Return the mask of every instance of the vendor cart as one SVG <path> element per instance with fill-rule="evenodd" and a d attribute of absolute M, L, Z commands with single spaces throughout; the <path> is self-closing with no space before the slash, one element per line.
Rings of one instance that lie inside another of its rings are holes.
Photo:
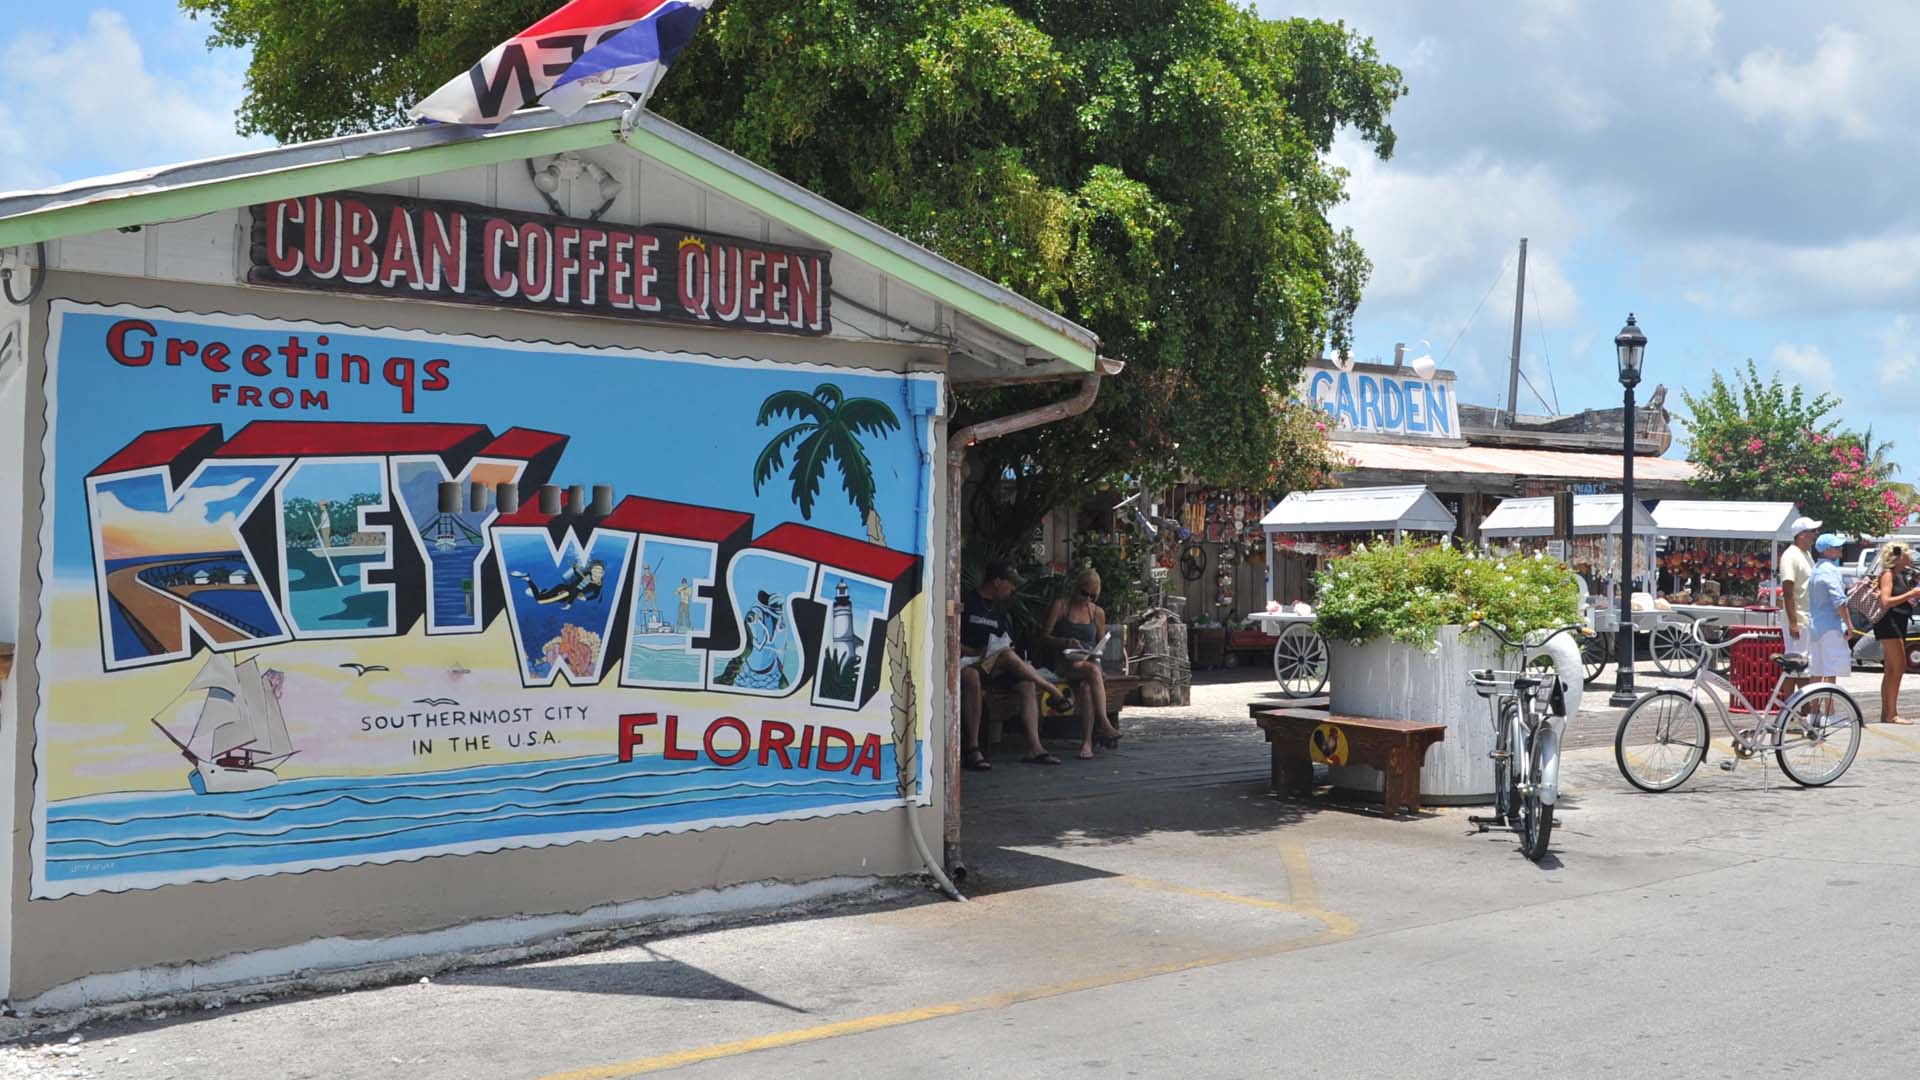
<path fill-rule="evenodd" d="M 1618 580 L 1619 550 L 1624 500 L 1614 495 L 1582 495 L 1573 497 L 1573 549 L 1555 553 L 1573 569 L 1581 584 L 1582 615 L 1592 634 L 1581 641 L 1586 680 L 1595 681 L 1613 659 L 1619 624 Z M 1554 497 L 1506 498 L 1483 521 L 1479 533 L 1484 544 L 1526 551 L 1541 550 L 1554 540 Z M 1633 528 L 1636 552 L 1644 561 L 1640 569 L 1649 572 L 1656 528 L 1652 517 L 1636 504 Z M 1650 632 L 1658 620 L 1657 612 L 1635 613 L 1635 630 Z M 1594 594 L 1587 582 L 1603 574 L 1603 593 Z"/>
<path fill-rule="evenodd" d="M 1263 613 L 1252 616 L 1267 633 L 1277 637 L 1272 656 L 1275 678 L 1284 696 L 1295 699 L 1321 695 L 1327 687 L 1328 655 L 1326 643 L 1314 626 L 1314 615 L 1283 611 L 1275 613 Z"/>
<path fill-rule="evenodd" d="M 1277 638 L 1273 654 L 1275 677 L 1284 696 L 1297 699 L 1318 696 L 1327 689 L 1328 651 L 1310 612 L 1282 607 L 1274 594 L 1275 545 L 1321 558 L 1345 548 L 1352 540 L 1385 535 L 1397 540 L 1409 533 L 1451 534 L 1457 525 L 1453 516 L 1439 500 L 1422 485 L 1396 487 L 1339 489 L 1290 493 L 1261 520 L 1266 546 L 1268 611 L 1251 617 Z"/>
<path fill-rule="evenodd" d="M 1767 602 L 1778 596 L 1777 569 L 1782 546 L 1793 541 L 1792 523 L 1799 514 L 1792 502 L 1665 500 L 1653 507 L 1652 518 L 1666 545 L 1665 566 L 1675 579 L 1675 589 L 1657 598 L 1656 623 L 1649 635 L 1649 651 L 1658 671 L 1669 676 L 1690 677 L 1699 666 L 1703 652 L 1693 636 L 1694 623 L 1701 624 L 1701 635 L 1711 641 L 1733 625 L 1777 625 L 1777 608 Z M 1680 588 L 1681 580 L 1729 584 L 1717 597 L 1696 597 L 1692 588 Z M 1716 661 L 1725 659 L 1725 650 L 1713 650 Z"/>

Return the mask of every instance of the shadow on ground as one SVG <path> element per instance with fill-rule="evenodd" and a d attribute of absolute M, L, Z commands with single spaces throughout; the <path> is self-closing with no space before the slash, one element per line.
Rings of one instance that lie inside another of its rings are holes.
<path fill-rule="evenodd" d="M 447 985 L 478 986 L 717 1002 L 747 1002 L 765 1004 L 799 1014 L 807 1011 L 764 995 L 692 965 L 662 955 L 647 946 L 640 947 L 647 958 L 621 962 L 607 962 L 584 960 L 535 961 L 499 967 L 464 970 L 438 980 Z"/>

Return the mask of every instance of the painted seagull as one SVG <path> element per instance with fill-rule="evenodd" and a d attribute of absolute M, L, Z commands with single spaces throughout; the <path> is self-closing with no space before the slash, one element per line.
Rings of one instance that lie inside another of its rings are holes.
<path fill-rule="evenodd" d="M 362 677 L 373 672 L 389 672 L 389 668 L 383 665 L 364 665 L 357 663 L 349 662 L 339 664 L 338 667 L 354 671 L 357 677 Z"/>

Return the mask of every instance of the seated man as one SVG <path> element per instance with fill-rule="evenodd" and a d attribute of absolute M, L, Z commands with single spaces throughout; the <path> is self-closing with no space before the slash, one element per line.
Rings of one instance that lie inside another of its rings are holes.
<path fill-rule="evenodd" d="M 985 771 L 992 767 L 978 744 L 985 691 L 991 689 L 1017 687 L 1027 745 L 1026 763 L 1059 765 L 1060 759 L 1046 750 L 1039 736 L 1039 697 L 1057 695 L 1058 691 L 1012 650 L 1011 632 L 1002 603 L 1018 586 L 1018 579 L 1010 564 L 997 560 L 986 567 L 978 587 L 965 595 L 961 620 L 962 665 L 959 676 L 963 721 L 963 764 L 968 770 Z"/>

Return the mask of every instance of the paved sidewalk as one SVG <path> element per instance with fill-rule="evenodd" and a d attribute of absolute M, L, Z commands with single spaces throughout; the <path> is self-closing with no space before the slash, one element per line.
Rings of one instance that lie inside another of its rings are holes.
<path fill-rule="evenodd" d="M 0 1077 L 151 1080 L 226 1077 L 606 1080 L 662 1072 L 698 1077 L 1182 1076 L 1483 1077 L 1491 1071 L 1600 1076 L 1622 1068 L 1666 1074 L 1906 1076 L 1919 1038 L 1900 993 L 1920 978 L 1920 853 L 1920 734 L 1875 725 L 1853 771 L 1831 788 L 1802 792 L 1755 762 L 1729 774 L 1709 767 L 1669 796 L 1635 793 L 1619 778 L 1607 747 L 1570 752 L 1553 854 L 1542 867 L 1518 858 L 1511 835 L 1474 832 L 1460 808 L 1399 821 L 1322 801 L 1275 800 L 1266 790 L 1266 748 L 1245 710 L 1267 685 L 1255 678 L 1202 683 L 1190 708 L 1128 711 L 1122 749 L 1052 768 L 1005 763 L 968 781 L 969 904 L 945 903 L 924 890 L 541 962 L 471 969 L 419 983 L 91 1026 L 73 1046 L 61 1040 L 0 1048 Z M 1756 1012 L 1787 1021 L 1818 979 L 1818 1023 L 1751 1023 Z M 1598 711 L 1575 723 L 1608 726 Z"/>

